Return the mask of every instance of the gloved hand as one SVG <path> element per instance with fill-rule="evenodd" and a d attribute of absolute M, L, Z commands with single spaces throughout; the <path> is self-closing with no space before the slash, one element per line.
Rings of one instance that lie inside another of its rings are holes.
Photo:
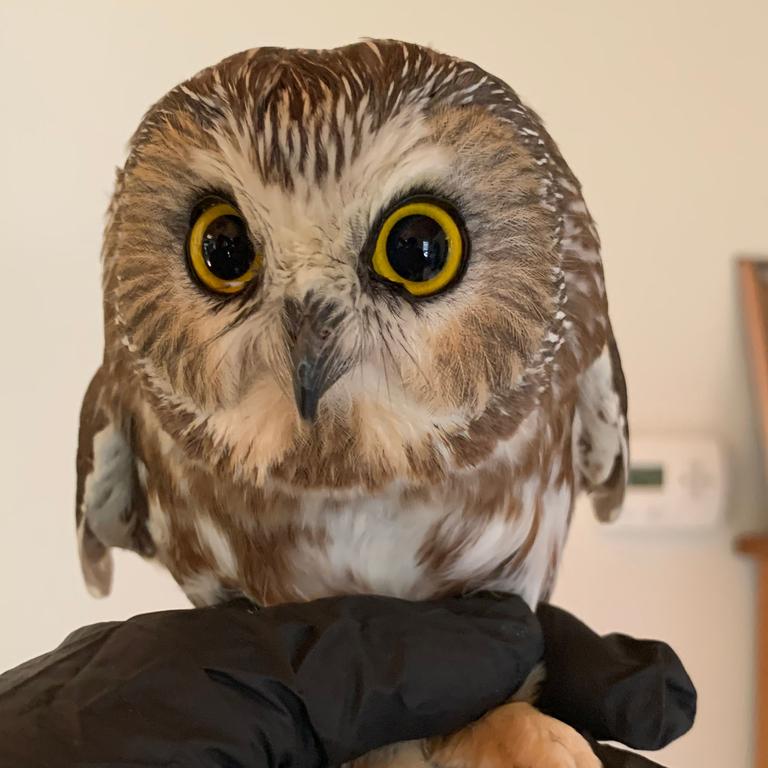
<path fill-rule="evenodd" d="M 510 698 L 545 652 L 540 623 L 519 597 L 477 596 L 428 602 L 410 602 L 373 596 L 341 597 L 256 610 L 241 602 L 215 608 L 146 614 L 127 621 L 95 625 L 78 630 L 57 649 L 0 676 L 0 766 L 163 766 L 247 768 L 266 766 L 333 766 L 388 743 L 448 733 L 465 725 Z M 668 696 L 652 703 L 661 712 L 648 715 L 664 721 L 682 708 Z M 606 766 L 633 766 L 629 753 L 600 754 Z M 558 673 L 584 680 L 589 670 L 568 668 L 567 662 Z M 558 681 L 551 676 L 543 692 L 557 689 Z M 567 617 L 556 628 L 567 634 Z M 604 728 L 599 738 L 613 738 Z M 625 686 L 624 695 L 638 694 Z"/>

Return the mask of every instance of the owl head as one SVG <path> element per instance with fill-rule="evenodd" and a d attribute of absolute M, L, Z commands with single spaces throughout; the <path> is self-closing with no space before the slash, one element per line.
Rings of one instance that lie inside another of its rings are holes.
<path fill-rule="evenodd" d="M 574 384 L 580 356 L 603 346 L 605 313 L 596 236 L 575 180 L 538 119 L 504 83 L 471 64 L 415 45 L 389 41 L 369 41 L 329 51 L 257 49 L 232 56 L 175 88 L 149 110 L 133 138 L 111 207 L 104 246 L 106 367 L 120 383 L 117 398 L 126 409 L 158 424 L 194 458 L 224 465 L 239 476 L 284 478 L 307 485 L 379 484 L 394 477 L 440 475 L 449 459 L 469 464 L 493 450 L 535 404 Z M 598 286 L 565 306 L 567 273 Z M 568 263 L 568 248 L 595 258 Z M 570 328 L 577 343 L 562 344 Z"/>

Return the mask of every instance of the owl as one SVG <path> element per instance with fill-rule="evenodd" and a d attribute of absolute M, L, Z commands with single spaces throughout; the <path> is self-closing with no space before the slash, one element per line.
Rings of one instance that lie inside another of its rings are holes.
<path fill-rule="evenodd" d="M 519 593 L 532 605 L 550 595 L 578 491 L 591 493 L 598 518 L 609 521 L 621 505 L 627 473 L 626 389 L 608 314 L 598 235 L 575 179 L 540 120 L 504 82 L 472 64 L 411 43 L 371 40 L 333 50 L 254 49 L 232 56 L 173 89 L 148 111 L 133 137 L 110 204 L 103 246 L 104 357 L 83 401 L 77 462 L 77 531 L 83 574 L 90 591 L 101 596 L 111 589 L 111 547 L 128 548 L 163 565 L 198 607 L 241 594 L 262 605 L 364 591 L 419 600 L 485 589 Z"/>

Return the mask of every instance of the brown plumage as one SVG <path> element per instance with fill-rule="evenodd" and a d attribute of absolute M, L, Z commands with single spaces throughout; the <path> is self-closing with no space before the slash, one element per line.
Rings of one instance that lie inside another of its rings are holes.
<path fill-rule="evenodd" d="M 133 137 L 125 167 L 119 171 L 104 240 L 105 357 L 83 404 L 78 462 L 77 519 L 84 574 L 93 592 L 109 591 L 112 546 L 128 547 L 165 564 L 195 604 L 214 602 L 233 592 L 266 603 L 369 590 L 417 598 L 489 588 L 519 592 L 533 604 L 550 592 L 577 490 L 592 491 L 598 516 L 607 520 L 621 504 L 626 472 L 626 394 L 608 316 L 597 234 L 576 181 L 535 114 L 504 83 L 473 65 L 418 46 L 388 41 L 370 41 L 331 51 L 252 50 L 233 56 L 174 89 L 150 109 Z M 371 257 L 384 211 L 413 194 L 441 200 L 459 215 L 467 238 L 462 271 L 444 291 L 423 299 L 372 273 Z M 236 296 L 211 293 L 194 278 L 186 252 L 196 209 L 212 195 L 235 207 L 261 260 L 254 277 Z M 316 417 L 300 419 L 298 348 L 323 360 L 325 378 Z"/>

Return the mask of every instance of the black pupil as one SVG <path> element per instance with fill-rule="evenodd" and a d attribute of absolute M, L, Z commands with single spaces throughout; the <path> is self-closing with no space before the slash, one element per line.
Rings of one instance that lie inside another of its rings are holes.
<path fill-rule="evenodd" d="M 203 237 L 202 247 L 204 261 L 212 273 L 217 277 L 223 280 L 236 280 L 246 274 L 252 265 L 254 256 L 251 245 L 243 221 L 236 215 L 224 215 L 217 218 L 209 224 Z"/>
<path fill-rule="evenodd" d="M 414 282 L 422 282 L 430 280 L 439 274 L 445 265 L 448 254 L 448 243 L 444 230 L 436 220 L 424 215 L 410 215 L 399 220 L 390 231 L 386 244 L 386 251 L 389 262 L 395 272 L 403 279 Z"/>

